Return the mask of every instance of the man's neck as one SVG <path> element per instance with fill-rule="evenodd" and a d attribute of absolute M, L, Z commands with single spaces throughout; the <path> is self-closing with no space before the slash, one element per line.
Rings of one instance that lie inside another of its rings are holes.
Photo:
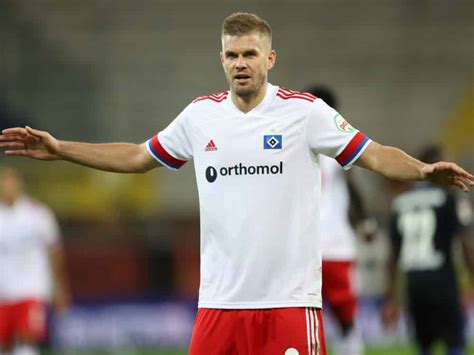
<path fill-rule="evenodd" d="M 233 102 L 238 109 L 244 113 L 247 113 L 257 106 L 262 102 L 265 97 L 267 90 L 268 86 L 268 82 L 266 82 L 261 86 L 257 95 L 250 97 L 241 97 L 237 95 L 232 91 L 231 96 Z"/>

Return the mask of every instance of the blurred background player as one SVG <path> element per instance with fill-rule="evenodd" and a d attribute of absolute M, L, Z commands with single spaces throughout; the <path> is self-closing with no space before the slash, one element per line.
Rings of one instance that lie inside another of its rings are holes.
<path fill-rule="evenodd" d="M 465 339 L 464 334 L 465 318 L 459 290 L 452 250 L 456 239 L 460 239 L 470 277 L 470 294 L 474 284 L 474 265 L 472 239 L 467 230 L 472 221 L 472 209 L 468 200 L 459 197 L 449 189 L 423 182 L 414 184 L 393 200 L 390 231 L 390 236 L 392 247 L 392 255 L 389 265 L 389 281 L 387 299 L 383 312 L 383 320 L 386 327 L 390 326 L 397 320 L 399 312 L 397 297 L 397 281 L 398 267 L 405 273 L 408 309 L 413 321 L 416 341 L 421 355 L 430 355 L 435 342 L 442 341 L 446 346 L 448 355 L 460 355 L 465 353 Z M 423 151 L 419 158 L 428 163 L 444 159 L 442 149 L 437 146 L 430 146 Z"/>
<path fill-rule="evenodd" d="M 320 226 L 321 236 L 322 268 L 323 281 L 322 286 L 323 300 L 330 308 L 339 327 L 339 336 L 333 347 L 336 355 L 359 355 L 363 353 L 363 341 L 355 326 L 357 299 L 354 280 L 354 271 L 356 255 L 356 233 L 354 226 L 366 240 L 370 240 L 374 237 L 376 230 L 376 223 L 375 219 L 368 218 L 361 196 L 355 183 L 334 159 L 320 154 L 320 163 L 322 179 L 322 186 L 321 205 L 325 207 L 321 209 L 321 222 Z M 328 86 L 314 85 L 306 90 L 324 101 L 335 110 L 339 112 L 338 102 L 334 92 Z"/>
<path fill-rule="evenodd" d="M 70 298 L 63 258 L 63 254 L 59 238 L 59 229 L 54 215 L 48 207 L 24 194 L 23 183 L 19 171 L 12 167 L 0 167 L 0 349 L 1 354 L 26 355 L 38 354 L 38 344 L 46 337 L 47 319 L 47 303 L 53 298 L 56 311 L 60 312 L 66 309 L 70 302 Z"/>

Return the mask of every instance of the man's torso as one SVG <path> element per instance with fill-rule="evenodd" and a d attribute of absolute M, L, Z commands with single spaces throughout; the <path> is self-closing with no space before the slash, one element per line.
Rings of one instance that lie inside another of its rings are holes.
<path fill-rule="evenodd" d="M 176 169 L 192 158 L 194 162 L 200 202 L 201 224 L 201 282 L 199 306 L 205 308 L 233 308 L 321 307 L 321 265 L 318 233 L 319 215 L 320 174 L 318 160 L 318 153 L 342 156 L 342 164 L 349 166 L 358 157 L 370 141 L 351 127 L 331 108 L 311 95 L 298 93 L 269 85 L 265 98 L 257 107 L 245 114 L 236 109 L 228 92 L 196 99 L 165 129 L 147 142 L 150 154 L 166 166 Z"/>

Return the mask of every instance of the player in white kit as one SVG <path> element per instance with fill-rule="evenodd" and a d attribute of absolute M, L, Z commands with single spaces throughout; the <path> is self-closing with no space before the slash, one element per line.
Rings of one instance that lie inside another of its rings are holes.
<path fill-rule="evenodd" d="M 323 301 L 331 310 L 338 327 L 339 331 L 333 345 L 333 349 L 336 355 L 361 355 L 363 351 L 363 343 L 362 338 L 355 326 L 357 306 L 357 297 L 354 277 L 355 273 L 356 249 L 356 227 L 361 237 L 368 241 L 374 237 L 376 226 L 375 220 L 368 217 L 360 194 L 354 182 L 335 160 L 320 154 L 319 161 L 322 176 L 321 207 L 320 232 L 322 260 L 322 289 Z M 333 91 L 326 86 L 318 85 L 312 85 L 307 91 L 323 100 L 334 109 L 338 110 L 338 101 Z"/>
<path fill-rule="evenodd" d="M 0 146 L 8 148 L 6 154 L 48 160 L 63 159 L 91 167 L 114 172 L 144 172 L 159 166 L 178 169 L 189 160 L 193 159 L 199 193 L 201 224 L 201 280 L 198 311 L 190 347 L 191 355 L 226 354 L 313 354 L 326 355 L 321 311 L 321 262 L 318 229 L 320 178 L 318 155 L 323 154 L 336 158 L 343 167 L 348 168 L 354 163 L 394 178 L 413 180 L 430 180 L 445 184 L 455 184 L 465 190 L 472 185 L 471 175 L 453 163 L 424 164 L 395 148 L 380 146 L 352 127 L 333 109 L 310 94 L 299 93 L 268 83 L 268 71 L 275 65 L 276 53 L 272 48 L 270 27 L 255 14 L 235 13 L 226 18 L 223 24 L 221 61 L 231 90 L 198 98 L 188 105 L 168 127 L 142 144 L 119 143 L 99 144 L 60 141 L 44 131 L 20 127 L 3 130 Z"/>
<path fill-rule="evenodd" d="M 54 299 L 56 309 L 62 311 L 69 304 L 69 294 L 59 236 L 59 230 L 54 215 L 48 207 L 26 195 L 23 191 L 22 180 L 17 170 L 11 167 L 0 167 L 0 355 L 4 349 L 8 354 L 21 355 L 29 355 L 38 354 L 36 346 L 46 336 L 46 308 L 48 303 Z"/>

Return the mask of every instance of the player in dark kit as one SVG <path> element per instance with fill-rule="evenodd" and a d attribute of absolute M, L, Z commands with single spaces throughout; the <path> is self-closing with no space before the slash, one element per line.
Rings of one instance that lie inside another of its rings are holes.
<path fill-rule="evenodd" d="M 397 197 L 394 201 L 392 208 L 393 212 L 390 229 L 392 252 L 390 267 L 390 284 L 388 290 L 388 300 L 385 306 L 383 316 L 385 325 L 389 325 L 397 319 L 398 309 L 395 301 L 397 265 L 406 274 L 406 284 L 408 308 L 414 324 L 416 340 L 422 355 L 431 354 L 431 348 L 436 341 L 443 341 L 449 355 L 464 355 L 465 342 L 464 333 L 464 317 L 452 253 L 452 247 L 457 236 L 461 240 L 467 266 L 473 281 L 474 267 L 472 255 L 472 241 L 468 240 L 467 228 L 471 222 L 471 207 L 467 199 L 460 199 L 450 190 L 427 183 L 418 183 Z M 424 161 L 434 161 L 442 157 L 441 149 L 437 147 L 427 148 L 420 158 Z"/>

